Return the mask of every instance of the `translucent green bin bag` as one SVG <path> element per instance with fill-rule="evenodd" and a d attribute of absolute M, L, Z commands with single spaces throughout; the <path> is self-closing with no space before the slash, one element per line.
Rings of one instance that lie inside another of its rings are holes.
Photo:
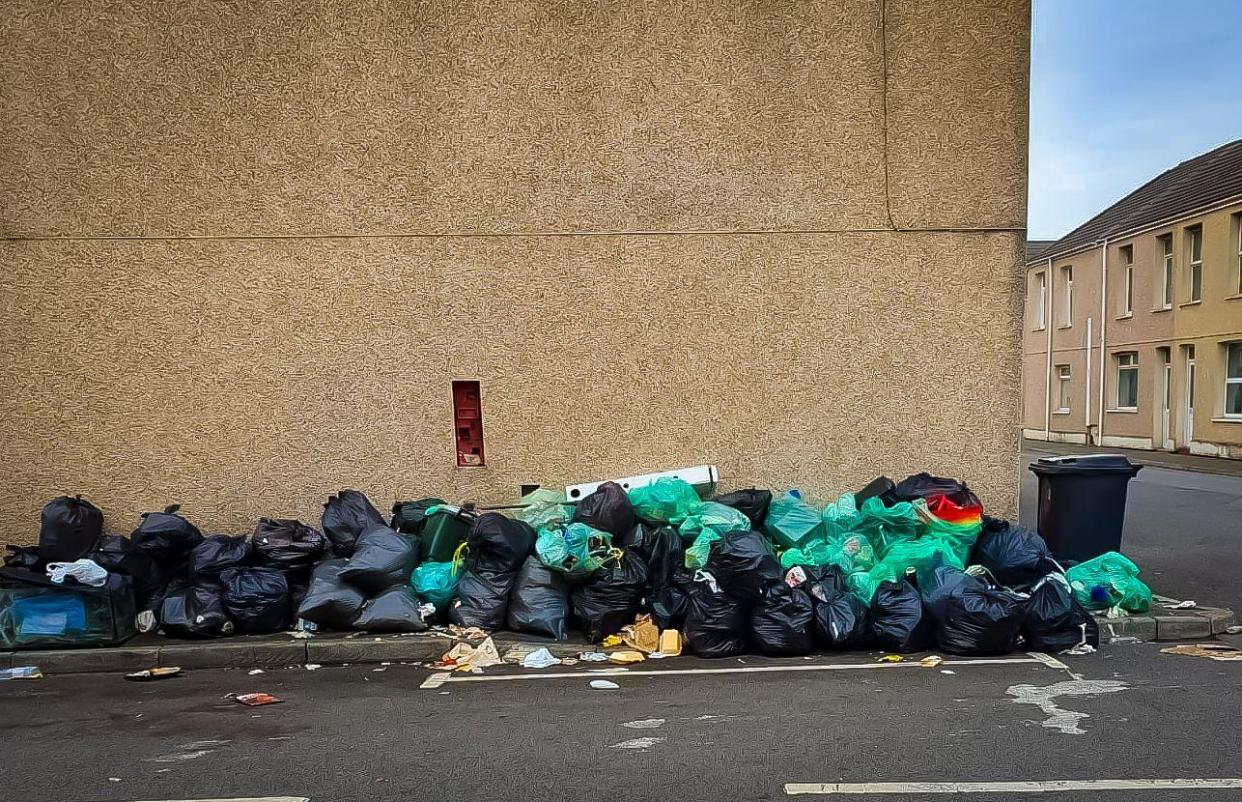
<path fill-rule="evenodd" d="M 790 492 L 772 501 L 767 518 L 764 523 L 764 530 L 780 548 L 788 549 L 797 547 L 810 540 L 824 540 L 826 535 L 825 527 L 821 512 L 798 496 Z"/>
<path fill-rule="evenodd" d="M 960 562 L 965 564 L 969 561 L 972 550 L 982 531 L 982 520 L 961 523 L 943 520 L 931 513 L 925 500 L 917 499 L 911 503 L 920 521 L 920 530 L 922 538 L 934 538 L 946 544 L 954 553 Z"/>
<path fill-rule="evenodd" d="M 924 536 L 914 540 L 902 541 L 893 545 L 884 556 L 882 563 L 890 568 L 895 575 L 901 576 L 913 569 L 920 587 L 926 587 L 934 569 L 940 566 L 948 566 L 962 570 L 965 570 L 965 563 L 947 540 L 931 536 Z"/>
<path fill-rule="evenodd" d="M 546 528 L 539 531 L 535 546 L 536 555 L 543 564 L 572 578 L 586 578 L 600 568 L 613 552 L 610 534 L 595 529 L 584 523 L 576 522 L 566 526 Z"/>
<path fill-rule="evenodd" d="M 666 523 L 678 526 L 703 503 L 694 487 L 684 480 L 668 477 L 662 477 L 649 485 L 631 490 L 628 495 L 637 517 L 649 523 Z"/>
<path fill-rule="evenodd" d="M 710 552 L 711 544 L 720 539 L 721 535 L 710 529 L 704 531 L 696 538 L 691 546 L 685 550 L 684 563 L 687 569 L 695 571 L 705 568 Z"/>
<path fill-rule="evenodd" d="M 420 600 L 433 604 L 438 612 L 444 612 L 456 592 L 458 580 L 457 571 L 453 562 L 425 562 L 416 567 L 412 574 L 410 584 Z"/>
<path fill-rule="evenodd" d="M 811 540 L 804 542 L 801 546 L 784 550 L 779 557 L 782 568 L 787 569 L 800 565 L 819 567 L 829 565 L 833 553 L 832 548 L 828 543 L 822 540 Z"/>
<path fill-rule="evenodd" d="M 859 514 L 854 495 L 850 493 L 845 493 L 836 501 L 826 506 L 822 514 L 828 540 L 838 540 L 846 536 L 857 525 Z"/>
<path fill-rule="evenodd" d="M 2 569 L 6 577 L 0 580 L 0 649 L 36 649 L 118 645 L 134 635 L 136 611 L 131 578 L 112 573 L 102 587 L 73 584 L 58 585 L 41 573 Z"/>
<path fill-rule="evenodd" d="M 565 502 L 564 492 L 543 488 L 532 491 L 521 498 L 523 508 L 517 511 L 513 517 L 526 523 L 536 530 L 562 525 L 571 521 L 575 507 Z"/>
<path fill-rule="evenodd" d="M 869 498 L 863 502 L 851 533 L 865 535 L 881 559 L 895 543 L 913 539 L 918 535 L 922 520 L 914 506 L 908 502 L 899 502 L 888 508 L 879 498 Z"/>
<path fill-rule="evenodd" d="M 869 606 L 880 584 L 885 581 L 897 581 L 901 576 L 891 566 L 884 563 L 879 563 L 868 571 L 860 571 L 849 574 L 846 579 L 847 586 L 852 593 Z"/>
<path fill-rule="evenodd" d="M 1070 568 L 1067 575 L 1074 597 L 1082 606 L 1091 611 L 1101 611 L 1115 606 L 1132 613 L 1146 612 L 1152 604 L 1152 591 L 1139 577 L 1140 570 L 1136 564 L 1122 554 L 1115 552 L 1108 552 Z"/>
<path fill-rule="evenodd" d="M 714 502 L 704 502 L 680 524 L 679 532 L 684 541 L 693 541 L 706 531 L 714 532 L 718 536 L 731 531 L 749 531 L 752 527 L 750 520 L 741 510 Z"/>

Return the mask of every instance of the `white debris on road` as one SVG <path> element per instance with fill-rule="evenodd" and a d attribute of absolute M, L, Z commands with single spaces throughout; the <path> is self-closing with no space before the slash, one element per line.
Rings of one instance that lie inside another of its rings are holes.
<path fill-rule="evenodd" d="M 1027 684 L 1010 686 L 1007 690 L 1007 694 L 1014 697 L 1014 703 L 1036 705 L 1049 717 L 1041 723 L 1043 727 L 1058 730 L 1064 734 L 1085 735 L 1085 731 L 1079 726 L 1079 722 L 1091 716 L 1087 714 L 1063 709 L 1052 700 L 1063 696 L 1094 696 L 1126 690 L 1127 686 L 1125 682 L 1106 680 L 1074 680 L 1057 683 L 1046 687 L 1039 687 Z"/>

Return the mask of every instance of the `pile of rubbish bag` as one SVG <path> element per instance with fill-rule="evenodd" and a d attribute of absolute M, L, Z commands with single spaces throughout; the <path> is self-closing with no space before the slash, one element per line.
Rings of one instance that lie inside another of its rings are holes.
<path fill-rule="evenodd" d="M 921 473 L 896 483 L 884 477 L 826 504 L 805 497 L 798 491 L 741 490 L 705 499 L 685 481 L 666 477 L 630 491 L 608 481 L 575 504 L 555 490 L 535 489 L 513 510 L 482 512 L 433 498 L 395 504 L 387 522 L 362 492 L 345 489 L 327 500 L 318 530 L 296 520 L 262 518 L 250 535 L 204 535 L 174 507 L 144 515 L 129 537 L 104 533 L 102 512 L 81 498 L 60 497 L 46 506 L 37 547 L 10 547 L 0 579 L 0 646 L 15 648 L 116 643 L 133 633 L 124 618 L 136 609 L 168 637 L 209 638 L 300 629 L 418 633 L 434 623 L 492 631 L 506 629 L 563 641 L 578 631 L 595 643 L 614 637 L 648 617 L 657 630 L 679 630 L 689 652 L 708 658 L 742 654 L 805 655 L 817 650 L 875 648 L 904 653 L 934 649 L 962 655 L 993 655 L 1020 648 L 1054 652 L 1097 645 L 1099 636 L 1091 613 L 1112 608 L 1142 612 L 1152 601 L 1135 565 L 1120 554 L 1107 554 L 1064 571 L 1032 530 L 985 516 L 981 502 L 964 483 Z"/>

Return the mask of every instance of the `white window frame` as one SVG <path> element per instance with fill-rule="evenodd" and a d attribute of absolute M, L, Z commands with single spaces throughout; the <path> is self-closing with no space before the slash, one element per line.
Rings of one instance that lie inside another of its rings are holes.
<path fill-rule="evenodd" d="M 1057 377 L 1057 391 L 1058 407 L 1053 410 L 1055 413 L 1064 414 L 1071 412 L 1071 408 L 1068 404 L 1072 401 L 1072 389 L 1070 385 L 1072 374 L 1070 365 L 1056 365 Z M 1062 399 L 1067 401 L 1066 406 L 1060 406 Z"/>
<path fill-rule="evenodd" d="M 1232 420 L 1242 420 L 1242 414 L 1236 413 L 1230 413 L 1228 410 L 1228 399 L 1229 389 L 1233 386 L 1242 387 L 1242 374 L 1235 376 L 1230 376 L 1229 371 L 1229 356 L 1232 349 L 1242 349 L 1242 341 L 1225 343 L 1225 366 L 1224 370 L 1225 380 L 1225 392 L 1223 398 L 1224 403 L 1223 408 L 1223 417 Z"/>
<path fill-rule="evenodd" d="M 1133 314 L 1134 276 L 1134 261 L 1133 244 L 1120 247 L 1119 251 L 1123 258 L 1123 282 L 1121 302 L 1121 316 L 1128 316 Z"/>
<path fill-rule="evenodd" d="M 1162 265 L 1163 269 L 1162 278 L 1162 309 L 1167 310 L 1172 308 L 1174 297 L 1174 276 L 1175 278 L 1173 239 L 1172 234 L 1167 234 L 1160 237 L 1162 252 Z"/>
<path fill-rule="evenodd" d="M 1035 305 L 1035 330 L 1039 331 L 1045 329 L 1047 324 L 1046 316 L 1047 308 L 1047 277 L 1046 272 L 1041 270 L 1035 273 L 1036 296 Z"/>
<path fill-rule="evenodd" d="M 1235 233 L 1236 247 L 1234 293 L 1242 296 L 1242 212 L 1233 215 L 1233 220 Z"/>
<path fill-rule="evenodd" d="M 1194 303 L 1202 301 L 1202 267 L 1203 229 L 1201 225 L 1196 225 L 1185 229 L 1187 237 L 1186 249 L 1187 261 L 1187 303 Z M 1198 247 L 1198 259 L 1195 258 L 1195 245 L 1197 241 Z M 1196 295 L 1196 282 L 1198 286 L 1198 294 Z"/>
<path fill-rule="evenodd" d="M 1116 409 L 1129 411 L 1138 409 L 1139 368 L 1138 353 L 1133 351 L 1115 353 L 1114 357 L 1116 377 Z M 1123 372 L 1133 372 L 1134 404 L 1123 404 L 1121 398 L 1122 376 Z"/>
<path fill-rule="evenodd" d="M 1066 265 L 1059 268 L 1061 280 L 1062 294 L 1062 318 L 1059 328 L 1072 328 L 1073 296 L 1073 265 Z"/>

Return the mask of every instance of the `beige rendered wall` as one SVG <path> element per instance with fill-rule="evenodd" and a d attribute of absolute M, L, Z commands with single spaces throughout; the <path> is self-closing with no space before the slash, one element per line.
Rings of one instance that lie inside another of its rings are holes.
<path fill-rule="evenodd" d="M 315 524 L 326 494 L 346 485 L 366 490 L 378 504 L 430 493 L 489 502 L 514 501 L 521 483 L 557 484 L 714 461 L 729 485 L 800 486 L 822 496 L 854 488 L 876 474 L 930 469 L 964 477 L 999 514 L 1016 511 L 1020 249 L 1024 235 L 1028 3 L 837 0 L 822 4 L 506 2 L 486 11 L 457 4 L 43 4 L 29 0 L 0 19 L 0 235 L 1 439 L 0 537 L 33 539 L 39 505 L 57 492 L 82 492 L 102 506 L 114 531 L 130 529 L 139 512 L 178 500 L 207 531 L 247 531 L 260 514 L 296 515 Z M 481 470 L 454 467 L 449 383 L 452 379 L 481 380 L 488 462 Z"/>

